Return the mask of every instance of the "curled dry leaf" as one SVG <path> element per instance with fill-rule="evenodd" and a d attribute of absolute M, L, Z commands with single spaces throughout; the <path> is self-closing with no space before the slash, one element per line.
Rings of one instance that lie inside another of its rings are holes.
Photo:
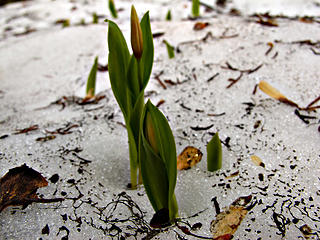
<path fill-rule="evenodd" d="M 48 185 L 47 180 L 38 172 L 29 167 L 24 164 L 24 165 L 9 170 L 0 180 L 0 212 L 9 206 L 15 206 L 22 205 L 24 209 L 25 207 L 34 202 L 40 202 L 44 203 L 57 202 L 63 201 L 63 198 L 49 199 L 39 199 L 36 193 L 37 189 Z"/>
<path fill-rule="evenodd" d="M 257 156 L 255 155 L 250 156 L 251 159 L 254 164 L 258 166 L 265 167 L 265 165 L 261 159 Z"/>
<path fill-rule="evenodd" d="M 209 24 L 208 22 L 196 22 L 194 25 L 193 29 L 197 31 L 201 30 L 207 27 Z"/>
<path fill-rule="evenodd" d="M 187 146 L 179 155 L 177 159 L 177 169 L 179 170 L 188 169 L 195 165 L 199 162 L 201 161 L 203 153 L 198 149 L 196 148 L 191 146 Z"/>
<path fill-rule="evenodd" d="M 307 238 L 307 240 L 310 239 L 314 234 L 315 236 L 315 234 L 311 228 L 306 224 L 304 224 L 304 225 L 299 228 L 299 229 L 303 234 L 306 240 Z"/>
<path fill-rule="evenodd" d="M 251 195 L 248 196 L 239 198 L 235 201 L 224 211 L 220 213 L 216 216 L 216 219 L 211 222 L 211 224 L 210 229 L 213 235 L 213 239 L 231 239 L 233 235 L 234 234 L 244 218 L 248 212 L 250 208 L 250 207 L 245 206 L 251 201 L 252 197 Z"/>
<path fill-rule="evenodd" d="M 300 107 L 294 102 L 290 100 L 281 93 L 275 88 L 271 86 L 271 85 L 264 81 L 260 81 L 259 86 L 260 90 L 262 91 L 271 97 L 289 105 L 296 107 L 300 109 Z"/>

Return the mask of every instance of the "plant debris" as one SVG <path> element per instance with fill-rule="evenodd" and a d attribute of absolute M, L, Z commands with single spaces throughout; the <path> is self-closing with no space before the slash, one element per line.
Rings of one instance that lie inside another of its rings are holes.
<path fill-rule="evenodd" d="M 170 226 L 169 209 L 165 208 L 164 208 L 162 209 L 161 209 L 154 214 L 150 222 L 150 226 L 153 228 L 161 228 L 165 227 Z"/>
<path fill-rule="evenodd" d="M 24 164 L 24 165 L 9 170 L 0 180 L 0 212 L 9 206 L 17 206 L 21 205 L 24 209 L 30 204 L 34 202 L 41 203 L 45 203 L 60 202 L 64 200 L 63 198 L 47 199 L 38 198 L 36 192 L 38 188 L 44 187 L 48 185 L 47 181 L 40 173 L 36 171 Z"/>
<path fill-rule="evenodd" d="M 77 124 L 72 124 L 68 123 L 65 127 L 59 128 L 53 131 L 46 130 L 47 133 L 52 134 L 58 134 L 63 135 L 70 134 L 73 132 L 69 130 L 73 129 L 71 128 L 76 128 L 80 126 Z"/>
<path fill-rule="evenodd" d="M 209 23 L 207 22 L 196 22 L 194 25 L 193 29 L 197 31 L 202 30 L 208 26 L 209 26 Z"/>
<path fill-rule="evenodd" d="M 311 238 L 309 237 L 313 237 L 311 236 L 315 234 L 314 233 L 312 229 L 306 224 L 302 225 L 299 229 L 307 240 Z"/>
<path fill-rule="evenodd" d="M 163 73 L 163 71 L 161 71 L 157 74 L 154 74 L 154 78 L 156 79 L 163 89 L 167 89 L 166 85 L 161 81 L 160 77 Z"/>
<path fill-rule="evenodd" d="M 229 88 L 233 85 L 240 80 L 243 75 L 242 71 L 239 76 L 235 79 L 231 78 L 228 79 L 229 82 L 232 82 L 225 88 Z"/>
<path fill-rule="evenodd" d="M 271 42 L 268 42 L 267 44 L 269 47 L 270 48 L 266 51 L 265 55 L 267 56 L 272 50 L 274 46 L 275 45 Z"/>
<path fill-rule="evenodd" d="M 201 161 L 203 155 L 201 151 L 200 150 L 196 148 L 191 146 L 187 146 L 179 155 L 177 159 L 177 168 L 178 170 L 189 169 Z"/>
<path fill-rule="evenodd" d="M 257 157 L 259 156 L 254 155 L 250 156 L 250 157 L 253 163 L 257 166 L 263 167 L 264 169 L 265 165 L 261 159 L 262 158 Z"/>
<path fill-rule="evenodd" d="M 279 26 L 277 22 L 274 18 L 270 17 L 264 19 L 261 15 L 257 15 L 257 16 L 259 19 L 255 22 L 265 26 L 272 27 L 277 27 Z"/>
<path fill-rule="evenodd" d="M 233 71 L 241 72 L 240 73 L 240 74 L 236 79 L 230 78 L 229 77 L 228 81 L 231 82 L 226 88 L 229 88 L 239 81 L 242 77 L 244 73 L 247 74 L 251 74 L 259 70 L 263 65 L 264 64 L 261 64 L 256 67 L 255 68 L 242 70 L 232 66 L 229 62 L 226 62 L 226 66 L 222 66 L 221 68 L 226 69 Z"/>
<path fill-rule="evenodd" d="M 39 137 L 35 140 L 38 142 L 44 142 L 52 140 L 56 138 L 56 136 L 54 135 L 50 135 L 43 137 Z"/>
<path fill-rule="evenodd" d="M 300 109 L 300 107 L 294 102 L 290 100 L 281 93 L 276 89 L 266 82 L 264 81 L 260 81 L 259 86 L 260 90 L 262 91 L 271 97 L 289 105 L 296 107 Z"/>
<path fill-rule="evenodd" d="M 308 111 L 312 111 L 317 109 L 320 108 L 320 105 L 314 106 L 314 104 L 320 100 L 320 96 L 318 97 L 309 104 L 308 105 L 307 107 L 303 108 L 301 107 L 296 103 L 290 100 L 281 93 L 275 88 L 271 86 L 271 85 L 264 81 L 260 81 L 259 86 L 260 90 L 261 90 L 268 95 L 273 98 L 289 105 L 297 108 L 300 110 Z M 303 120 L 306 124 L 307 123 L 305 120 L 306 118 L 310 119 L 314 119 L 314 117 L 304 116 L 302 116 L 299 112 L 295 112 L 295 114 L 301 119 L 305 119 Z"/>
<path fill-rule="evenodd" d="M 156 105 L 156 107 L 159 107 L 166 102 L 165 101 L 164 99 L 160 99 Z"/>
<path fill-rule="evenodd" d="M 298 110 L 297 108 L 294 112 L 296 116 L 297 115 L 304 123 L 308 124 L 310 123 L 309 120 L 312 119 L 316 119 L 316 117 L 314 116 L 310 116 L 301 114 Z"/>
<path fill-rule="evenodd" d="M 210 231 L 212 232 L 214 240 L 215 239 L 231 239 L 233 235 L 250 209 L 255 205 L 253 204 L 247 206 L 250 201 L 251 201 L 252 197 L 251 195 L 248 196 L 239 198 L 235 201 L 227 208 L 224 211 L 217 214 L 216 219 L 211 222 Z"/>
<path fill-rule="evenodd" d="M 53 102 L 49 105 L 60 105 L 62 106 L 61 110 L 63 110 L 66 106 L 73 105 L 73 104 L 80 105 L 97 104 L 103 99 L 107 97 L 104 95 L 96 95 L 92 98 L 82 98 L 74 96 L 68 96 L 70 97 L 64 96 L 54 102 Z M 36 109 L 39 110 L 43 108 L 41 108 Z M 46 108 L 45 106 L 44 108 Z"/>
<path fill-rule="evenodd" d="M 22 129 L 16 129 L 16 132 L 13 134 L 22 134 L 27 133 L 31 131 L 34 131 L 39 129 L 39 127 L 36 123 L 36 125 L 33 125 L 29 127 Z"/>
<path fill-rule="evenodd" d="M 199 131 L 208 130 L 214 126 L 212 123 L 211 125 L 204 127 L 198 127 L 200 126 L 193 127 L 191 126 L 190 128 L 195 131 Z"/>
<path fill-rule="evenodd" d="M 234 71 L 238 71 L 242 73 L 245 73 L 250 74 L 255 72 L 259 70 L 263 65 L 264 64 L 261 64 L 256 67 L 255 68 L 242 70 L 234 67 L 228 62 L 226 62 L 226 66 L 222 66 L 223 69 L 228 69 Z"/>
<path fill-rule="evenodd" d="M 45 235 L 49 235 L 50 231 L 48 224 L 46 224 L 46 225 L 42 230 L 42 234 Z"/>
<path fill-rule="evenodd" d="M 98 62 L 97 70 L 101 72 L 105 72 L 108 71 L 108 64 L 104 65 L 103 65 L 99 63 Z"/>

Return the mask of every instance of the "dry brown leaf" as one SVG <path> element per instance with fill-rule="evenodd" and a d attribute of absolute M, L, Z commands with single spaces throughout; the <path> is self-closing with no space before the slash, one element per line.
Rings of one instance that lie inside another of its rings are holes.
<path fill-rule="evenodd" d="M 310 227 L 306 224 L 304 224 L 304 225 L 299 228 L 299 229 L 303 234 L 306 240 L 307 238 L 307 240 L 310 239 L 314 234 L 314 233 Z"/>
<path fill-rule="evenodd" d="M 257 156 L 255 155 L 250 156 L 251 159 L 254 164 L 258 166 L 265 167 L 265 165 L 261 159 Z"/>
<path fill-rule="evenodd" d="M 193 28 L 194 30 L 198 31 L 203 29 L 207 27 L 209 24 L 208 22 L 196 22 Z"/>
<path fill-rule="evenodd" d="M 287 98 L 280 92 L 275 88 L 271 86 L 271 85 L 264 81 L 260 81 L 259 86 L 260 90 L 262 91 L 271 97 L 278 100 L 282 102 L 298 108 L 300 108 L 297 104 Z"/>
<path fill-rule="evenodd" d="M 276 20 L 271 18 L 269 18 L 265 20 L 260 16 L 259 15 L 259 20 L 255 21 L 258 23 L 265 26 L 272 27 L 277 27 L 279 26 Z"/>
<path fill-rule="evenodd" d="M 211 222 L 211 224 L 210 229 L 213 235 L 213 239 L 231 239 L 233 234 L 234 234 L 249 210 L 246 206 L 250 201 L 251 201 L 252 197 L 251 195 L 246 197 L 241 197 L 239 198 L 234 202 L 224 211 L 220 213 L 216 216 L 216 219 Z"/>
<path fill-rule="evenodd" d="M 0 212 L 9 206 L 15 206 L 22 205 L 24 209 L 25 207 L 34 202 L 41 202 L 46 203 L 63 201 L 63 198 L 49 199 L 39 199 L 36 193 L 37 189 L 48 185 L 47 180 L 38 172 L 29 167 L 24 164 L 24 165 L 9 170 L 0 180 Z"/>
<path fill-rule="evenodd" d="M 201 161 L 203 153 L 198 149 L 196 148 L 191 146 L 187 146 L 179 155 L 177 159 L 177 169 L 179 170 L 188 169 L 195 165 L 199 162 Z"/>
<path fill-rule="evenodd" d="M 241 222 L 246 215 L 248 211 L 244 207 L 240 207 L 230 206 L 227 210 L 219 214 L 216 219 L 211 224 L 211 230 L 213 234 L 214 238 L 220 237 L 225 235 L 228 234 L 233 235 L 236 231 Z"/>

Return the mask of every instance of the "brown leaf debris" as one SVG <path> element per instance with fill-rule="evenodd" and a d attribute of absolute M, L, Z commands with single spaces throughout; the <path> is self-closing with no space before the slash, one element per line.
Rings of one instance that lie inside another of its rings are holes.
<path fill-rule="evenodd" d="M 38 198 L 36 192 L 38 188 L 44 187 L 48 185 L 47 180 L 38 172 L 29 167 L 24 164 L 24 165 L 9 170 L 0 180 L 0 213 L 9 206 L 16 206 L 20 205 L 24 208 L 30 204 L 34 202 L 43 202 L 41 203 L 58 202 L 65 200 L 61 198 L 51 199 L 42 199 Z"/>
<path fill-rule="evenodd" d="M 196 148 L 191 146 L 187 146 L 179 155 L 177 159 L 177 169 L 179 170 L 188 169 L 195 165 L 199 162 L 201 161 L 203 153 L 198 149 Z"/>
<path fill-rule="evenodd" d="M 210 229 L 213 235 L 213 239 L 231 239 L 233 235 L 234 234 L 249 210 L 249 209 L 250 208 L 245 206 L 251 201 L 252 197 L 251 195 L 248 196 L 239 198 L 235 201 L 224 211 L 217 214 L 216 219 L 211 222 L 211 226 Z"/>

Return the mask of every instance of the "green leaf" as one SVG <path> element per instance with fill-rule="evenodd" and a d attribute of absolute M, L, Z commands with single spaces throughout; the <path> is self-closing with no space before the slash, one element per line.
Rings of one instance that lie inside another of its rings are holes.
<path fill-rule="evenodd" d="M 127 118 L 129 114 L 131 105 L 128 105 L 128 93 L 126 89 L 127 83 L 127 71 L 130 60 L 130 54 L 125 40 L 121 31 L 117 25 L 113 22 L 109 20 L 108 35 L 108 46 L 109 50 L 108 63 L 108 68 L 109 74 L 112 90 L 119 105 L 123 113 L 125 118 Z"/>
<path fill-rule="evenodd" d="M 166 40 L 162 41 L 165 43 L 167 49 L 168 55 L 171 60 L 172 57 L 173 59 L 175 55 L 174 52 L 174 47 L 169 44 Z"/>
<path fill-rule="evenodd" d="M 139 63 L 139 69 L 141 78 L 140 80 L 141 86 L 140 90 L 144 90 L 147 85 L 151 74 L 154 58 L 154 51 L 153 38 L 151 30 L 149 14 L 148 11 L 143 17 L 140 23 L 141 28 L 142 32 L 143 42 L 143 51 L 142 56 Z"/>
<path fill-rule="evenodd" d="M 161 158 L 164 162 L 166 166 L 168 174 L 169 179 L 170 189 L 169 194 L 173 194 L 176 183 L 177 169 L 177 156 L 175 143 L 173 135 L 171 129 L 165 116 L 160 112 L 158 108 L 153 105 L 149 100 L 146 104 L 147 109 L 150 113 L 154 126 L 155 130 L 156 140 Z"/>
<path fill-rule="evenodd" d="M 143 145 L 142 154 L 140 157 L 140 163 L 143 182 L 146 187 L 146 191 L 149 191 L 148 197 L 152 199 L 161 199 L 162 202 L 165 197 L 166 201 L 161 204 L 162 207 L 168 207 L 171 220 L 176 217 L 178 208 L 175 198 L 174 191 L 176 183 L 177 171 L 177 159 L 176 148 L 174 138 L 167 120 L 163 114 L 149 101 L 148 101 L 145 106 L 142 116 L 141 127 Z M 156 144 L 156 149 L 158 153 L 153 149 L 145 135 L 146 128 L 146 124 L 152 124 L 154 133 L 154 140 Z M 160 183 L 164 186 L 161 187 L 166 187 L 166 191 L 157 192 L 157 190 L 152 188 Z M 147 122 L 147 114 L 149 114 L 151 122 Z M 167 181 L 163 180 L 164 176 L 167 176 Z M 167 196 L 161 196 L 167 192 Z M 155 164 L 157 168 L 154 167 Z M 158 173 L 163 172 L 165 173 Z"/>
<path fill-rule="evenodd" d="M 134 100 L 133 103 L 133 105 L 135 101 L 140 93 L 140 85 L 138 77 L 138 62 L 136 58 L 135 58 L 133 54 L 130 59 L 130 60 L 127 73 L 127 81 L 128 85 L 127 86 L 130 91 L 131 95 L 131 96 Z"/>
<path fill-rule="evenodd" d="M 218 132 L 217 132 L 210 141 L 207 145 L 207 169 L 212 172 L 217 170 L 221 168 L 222 166 L 222 149 L 221 142 L 219 138 Z"/>
<path fill-rule="evenodd" d="M 94 61 L 94 63 L 92 67 L 89 75 L 87 80 L 86 93 L 87 96 L 92 97 L 95 95 L 96 76 L 97 72 L 98 64 L 98 57 L 96 57 Z"/>
<path fill-rule="evenodd" d="M 165 165 L 163 161 L 158 154 L 154 152 L 144 135 L 142 133 L 142 143 L 140 146 L 140 152 L 139 150 L 140 157 L 140 168 L 144 186 L 149 199 L 152 206 L 156 212 L 163 208 L 169 208 L 168 203 L 168 193 L 169 189 L 168 184 L 168 178 Z"/>
<path fill-rule="evenodd" d="M 131 127 L 137 143 L 138 143 L 139 138 L 138 138 L 140 130 L 140 126 L 141 116 L 143 112 L 144 104 L 144 91 L 141 91 L 138 97 L 136 97 L 136 101 L 131 112 L 129 116 L 129 123 Z"/>
<path fill-rule="evenodd" d="M 200 5 L 200 0 L 192 0 L 192 13 L 193 17 L 198 17 L 200 14 L 200 9 L 199 11 Z"/>
<path fill-rule="evenodd" d="M 113 18 L 117 18 L 118 17 L 116 7 L 115 9 L 115 5 L 113 0 L 109 0 L 109 9 L 111 14 Z"/>

